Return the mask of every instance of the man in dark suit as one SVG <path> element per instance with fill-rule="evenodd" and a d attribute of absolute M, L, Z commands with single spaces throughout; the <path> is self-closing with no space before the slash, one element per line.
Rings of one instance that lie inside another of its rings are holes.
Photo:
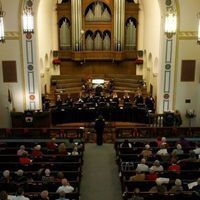
<path fill-rule="evenodd" d="M 105 125 L 105 121 L 102 115 L 99 115 L 97 119 L 95 121 L 95 127 L 94 127 L 96 131 L 96 141 L 97 145 L 102 145 L 103 143 L 103 134 Z"/>

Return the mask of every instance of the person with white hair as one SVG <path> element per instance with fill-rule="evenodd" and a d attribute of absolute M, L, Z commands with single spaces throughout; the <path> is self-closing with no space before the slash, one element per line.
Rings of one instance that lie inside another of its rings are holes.
<path fill-rule="evenodd" d="M 24 177 L 24 171 L 21 169 L 20 169 L 15 172 L 14 181 L 20 183 L 26 182 L 27 179 L 25 175 Z"/>
<path fill-rule="evenodd" d="M 10 176 L 10 171 L 8 170 L 4 170 L 3 172 L 3 176 L 0 181 L 2 182 L 0 183 L 10 183 L 12 179 L 11 174 Z"/>
<path fill-rule="evenodd" d="M 153 164 L 150 168 L 152 171 L 157 172 L 162 172 L 164 169 L 162 165 L 161 165 L 159 160 L 155 160 Z"/>
<path fill-rule="evenodd" d="M 182 181 L 180 179 L 176 179 L 175 181 L 175 185 L 173 186 L 172 187 L 169 191 L 171 193 L 182 192 L 183 190 Z"/>
<path fill-rule="evenodd" d="M 20 187 L 17 189 L 16 196 L 13 196 L 12 200 L 31 200 L 29 198 L 24 196 L 24 189 Z"/>
<path fill-rule="evenodd" d="M 165 144 L 161 144 L 160 148 L 157 152 L 156 154 L 160 156 L 168 156 L 169 155 L 168 152 L 167 147 L 166 149 Z"/>
<path fill-rule="evenodd" d="M 32 151 L 32 156 L 34 159 L 41 158 L 42 158 L 43 153 L 42 153 L 41 149 L 41 145 L 37 144 L 39 145 L 36 145 Z"/>
<path fill-rule="evenodd" d="M 50 169 L 46 168 L 48 169 L 45 169 L 44 174 L 44 176 L 42 176 L 42 182 L 45 183 L 53 182 L 54 180 L 54 176 L 51 176 L 51 172 Z"/>
<path fill-rule="evenodd" d="M 171 154 L 173 156 L 183 155 L 184 153 L 183 149 L 182 148 L 181 144 L 177 144 L 176 147 L 177 148 L 173 150 Z"/>
<path fill-rule="evenodd" d="M 142 152 L 141 151 L 140 155 L 144 156 L 142 157 L 146 159 L 152 156 L 153 154 L 151 148 L 150 150 L 150 145 L 148 144 L 146 144 L 145 147 L 144 151 L 143 149 Z"/>
<path fill-rule="evenodd" d="M 59 192 L 64 191 L 66 193 L 72 193 L 74 191 L 74 187 L 71 186 L 67 179 L 63 178 L 65 179 L 62 179 L 62 186 L 59 186 L 56 192 L 57 193 L 61 193 Z"/>
<path fill-rule="evenodd" d="M 17 156 L 22 156 L 24 154 L 22 153 L 27 153 L 28 155 L 28 153 L 25 149 L 25 145 L 21 145 L 19 149 L 17 151 Z"/>
<path fill-rule="evenodd" d="M 142 158 L 140 164 L 139 162 L 136 168 L 136 171 L 143 172 L 149 172 L 149 167 L 146 163 L 146 159 L 143 158 L 143 160 Z"/>
<path fill-rule="evenodd" d="M 37 200 L 49 200 L 49 192 L 47 190 L 43 190 L 40 194 L 40 199 Z"/>
<path fill-rule="evenodd" d="M 163 194 L 167 192 L 167 188 L 164 184 L 163 186 L 163 183 L 160 178 L 157 178 L 155 182 L 156 182 L 156 186 L 153 186 L 149 191 L 150 193 L 154 193 Z"/>

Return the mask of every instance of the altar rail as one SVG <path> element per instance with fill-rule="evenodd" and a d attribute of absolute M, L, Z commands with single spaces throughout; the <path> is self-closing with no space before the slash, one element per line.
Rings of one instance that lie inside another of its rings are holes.
<path fill-rule="evenodd" d="M 118 139 L 132 138 L 133 139 L 137 137 L 138 138 L 154 138 L 159 136 L 172 137 L 178 137 L 182 136 L 189 137 L 199 137 L 200 135 L 200 127 L 116 127 L 115 130 L 115 138 Z"/>
<path fill-rule="evenodd" d="M 7 139 L 12 138 L 10 139 L 17 138 L 23 138 L 29 139 L 33 138 L 34 139 L 38 138 L 39 139 L 44 138 L 48 139 L 49 138 L 56 137 L 57 139 L 61 138 L 67 138 L 82 139 L 84 135 L 84 131 L 85 131 L 84 127 L 70 127 L 68 128 L 7 128 L 9 129 L 4 128 L 0 129 L 0 138 L 5 138 Z"/>

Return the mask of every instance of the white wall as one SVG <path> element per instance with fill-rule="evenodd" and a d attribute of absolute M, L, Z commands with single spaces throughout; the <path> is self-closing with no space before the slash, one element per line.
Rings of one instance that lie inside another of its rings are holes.
<path fill-rule="evenodd" d="M 41 91 L 44 92 L 44 85 L 48 85 L 47 86 L 48 93 L 50 90 L 50 82 L 51 72 L 50 68 L 52 67 L 52 50 L 56 50 L 57 48 L 57 27 L 56 22 L 57 24 L 56 13 L 56 0 L 47 0 L 49 1 L 44 0 L 40 0 L 40 1 L 37 14 L 37 28 L 38 48 L 38 58 L 39 60 L 38 65 L 40 73 L 44 75 L 41 79 Z M 41 60 L 43 64 L 42 66 L 41 64 Z"/>
<path fill-rule="evenodd" d="M 24 93 L 23 95 L 24 87 L 23 67 L 22 56 L 22 49 L 21 47 L 20 36 L 19 39 L 10 38 L 5 40 L 7 41 L 3 44 L 0 43 L 0 120 L 0 127 L 10 127 L 9 109 L 11 109 L 11 107 L 8 101 L 8 88 L 10 89 L 12 96 L 13 101 L 13 105 L 17 112 L 18 111 L 23 111 L 24 107 Z M 19 24 L 20 20 L 19 16 L 20 2 L 19 0 L 1 0 L 3 9 L 6 12 L 4 24 L 5 24 L 5 31 L 8 32 L 14 32 L 18 35 L 20 35 L 19 28 L 20 28 Z M 2 61 L 6 61 L 7 60 L 12 60 L 16 61 L 17 69 L 17 82 L 15 83 L 4 83 L 3 81 L 2 66 Z"/>
<path fill-rule="evenodd" d="M 161 13 L 158 0 L 140 0 L 141 6 L 140 4 L 139 21 L 139 35 L 138 48 L 141 49 L 145 50 L 144 60 L 145 62 L 143 65 L 143 71 L 142 69 L 138 67 L 137 70 L 137 74 L 143 74 L 143 78 L 147 80 L 147 87 L 149 91 L 150 82 L 153 86 L 153 95 L 156 96 L 159 91 L 157 88 L 157 78 L 155 78 L 153 74 L 158 74 L 160 70 L 160 64 L 162 59 L 160 59 L 160 55 L 161 43 L 160 39 L 161 25 Z M 151 55 L 151 60 L 148 59 L 149 55 Z M 156 67 L 154 67 L 154 64 L 156 60 Z"/>
<path fill-rule="evenodd" d="M 177 64 L 176 85 L 175 108 L 181 111 L 183 119 L 184 125 L 188 125 L 188 121 L 185 117 L 186 109 L 194 109 L 197 115 L 197 116 L 192 122 L 192 126 L 200 126 L 200 103 L 199 105 L 200 97 L 200 75 L 199 77 L 200 69 L 200 46 L 196 43 L 196 39 L 187 38 L 178 41 L 177 46 L 178 50 L 177 58 L 178 62 Z M 179 0 L 180 12 L 180 31 L 186 32 L 189 31 L 197 31 L 197 14 L 200 10 L 200 0 L 193 0 L 187 1 L 183 0 Z M 181 76 L 181 64 L 182 60 L 196 60 L 195 77 L 195 82 L 180 82 Z M 185 99 L 191 99 L 191 103 L 185 103 Z"/>

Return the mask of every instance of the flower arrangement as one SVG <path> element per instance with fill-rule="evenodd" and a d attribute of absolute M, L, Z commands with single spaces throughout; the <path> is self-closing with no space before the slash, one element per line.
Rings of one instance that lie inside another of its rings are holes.
<path fill-rule="evenodd" d="M 61 60 L 58 58 L 54 58 L 52 62 L 53 65 L 60 65 L 61 64 Z"/>
<path fill-rule="evenodd" d="M 194 110 L 191 109 L 187 110 L 186 111 L 186 116 L 185 114 L 186 118 L 191 119 L 195 117 L 196 117 L 195 112 Z"/>

